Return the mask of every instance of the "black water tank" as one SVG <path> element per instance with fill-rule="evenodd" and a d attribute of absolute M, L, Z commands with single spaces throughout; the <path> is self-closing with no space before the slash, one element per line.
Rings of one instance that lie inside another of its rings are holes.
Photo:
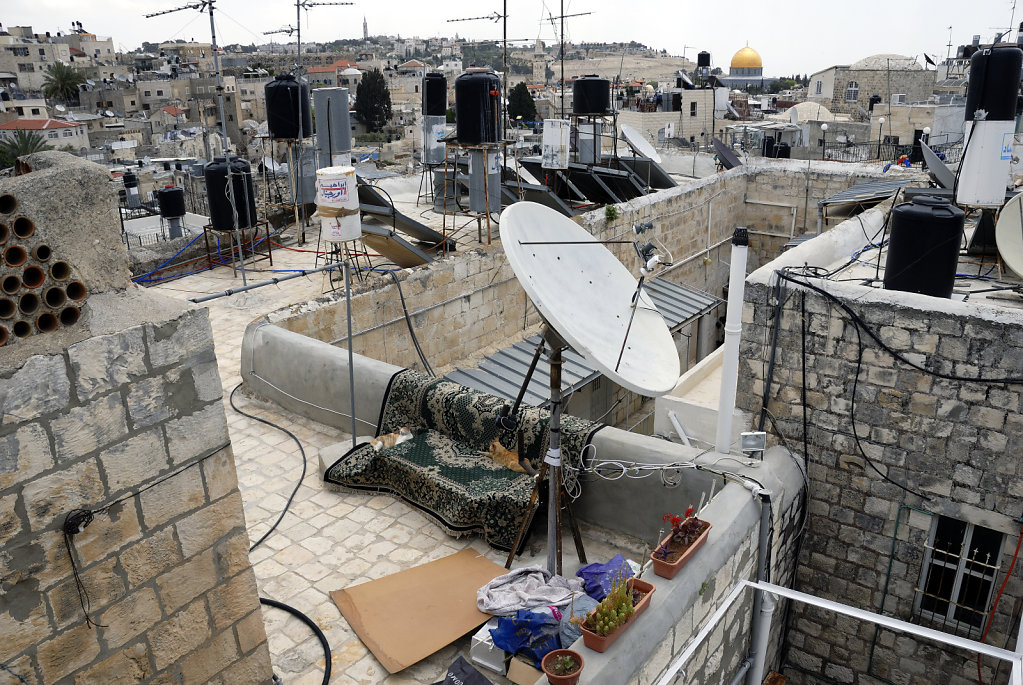
<path fill-rule="evenodd" d="M 706 51 L 702 51 L 698 53 L 697 60 L 697 67 L 711 67 L 711 54 Z"/>
<path fill-rule="evenodd" d="M 1015 119 L 1016 103 L 1023 64 L 1023 50 L 1013 45 L 1000 45 L 989 49 L 983 49 L 973 54 L 970 65 L 969 81 L 966 99 L 966 121 L 974 120 L 975 110 L 980 109 L 987 111 L 986 121 L 1009 121 Z"/>
<path fill-rule="evenodd" d="M 166 187 L 157 191 L 156 194 L 160 215 L 165 218 L 179 218 L 185 216 L 186 212 L 184 193 L 183 188 L 171 187 Z"/>
<path fill-rule="evenodd" d="M 123 184 L 125 188 L 137 188 L 139 184 L 137 176 L 131 172 L 125 172 L 123 176 Z"/>
<path fill-rule="evenodd" d="M 440 72 L 428 72 L 423 79 L 423 112 L 425 116 L 445 116 L 447 109 L 447 84 L 446 77 Z"/>
<path fill-rule="evenodd" d="M 234 224 L 232 205 L 227 192 L 228 161 L 223 157 L 215 157 L 213 162 L 207 164 L 204 171 L 211 223 L 214 230 L 223 231 L 233 230 Z M 233 192 L 238 214 L 238 228 L 250 228 L 256 221 L 255 195 L 248 162 L 232 156 L 230 162 Z"/>
<path fill-rule="evenodd" d="M 499 139 L 500 117 L 500 80 L 491 69 L 469 69 L 455 80 L 457 141 L 462 144 L 496 143 Z"/>
<path fill-rule="evenodd" d="M 577 115 L 604 115 L 610 111 L 610 80 L 594 75 L 585 75 L 573 81 L 573 113 Z"/>
<path fill-rule="evenodd" d="M 269 134 L 272 139 L 294 140 L 299 138 L 299 103 L 301 103 L 302 138 L 310 137 L 313 132 L 309 88 L 307 84 L 299 84 L 294 75 L 286 74 L 277 77 L 264 87 Z"/>
<path fill-rule="evenodd" d="M 890 235 L 884 277 L 884 289 L 919 293 L 936 297 L 949 298 L 953 290 L 963 232 L 965 214 L 963 210 L 949 203 L 948 199 L 929 196 L 917 196 L 910 202 L 900 204 L 892 210 Z"/>
<path fill-rule="evenodd" d="M 765 136 L 763 142 L 763 148 L 762 153 L 764 157 L 772 158 L 776 157 L 776 149 L 775 145 L 776 141 L 773 136 Z"/>
<path fill-rule="evenodd" d="M 789 159 L 791 156 L 791 148 L 789 144 L 782 142 L 783 143 L 778 143 L 775 149 L 776 157 L 782 159 Z"/>

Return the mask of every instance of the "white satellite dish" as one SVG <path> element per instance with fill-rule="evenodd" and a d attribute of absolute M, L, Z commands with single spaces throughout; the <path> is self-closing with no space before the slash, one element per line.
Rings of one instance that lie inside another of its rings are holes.
<path fill-rule="evenodd" d="M 90 79 L 86 79 L 86 84 L 93 87 L 96 85 L 96 82 Z"/>
<path fill-rule="evenodd" d="M 63 105 L 59 104 L 56 104 L 55 107 L 56 111 L 61 112 L 66 112 L 67 108 Z"/>
<path fill-rule="evenodd" d="M 114 112 L 108 109 L 103 112 L 104 116 L 109 117 L 115 117 Z"/>
<path fill-rule="evenodd" d="M 995 231 L 995 238 L 998 251 L 1002 259 L 1010 270 L 1023 279 L 1023 194 L 1015 196 L 1008 201 L 1000 211 Z"/>
<path fill-rule="evenodd" d="M 582 227 L 553 209 L 532 202 L 516 202 L 501 214 L 502 245 L 517 279 L 546 322 L 573 348 L 606 376 L 623 387 L 646 396 L 664 395 L 675 387 L 680 373 L 678 353 L 664 320 L 645 291 L 640 291 L 638 306 L 633 313 L 632 300 L 637 291 L 637 280 L 615 256 Z"/>
<path fill-rule="evenodd" d="M 661 157 L 650 143 L 645 139 L 641 133 L 632 127 L 626 124 L 622 124 L 621 129 L 622 136 L 631 148 L 637 155 L 648 158 L 659 164 L 661 161 Z"/>

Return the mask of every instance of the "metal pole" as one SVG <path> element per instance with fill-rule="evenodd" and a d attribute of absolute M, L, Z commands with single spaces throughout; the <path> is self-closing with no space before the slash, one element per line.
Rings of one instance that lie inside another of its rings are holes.
<path fill-rule="evenodd" d="M 228 296 L 270 285 L 276 285 L 282 282 L 332 269 L 338 268 L 338 264 L 334 263 L 326 266 L 307 270 L 303 270 L 291 275 L 280 277 L 276 277 L 272 279 L 233 289 L 228 289 L 219 293 L 195 298 L 189 298 L 188 301 L 196 304 Z"/>
<path fill-rule="evenodd" d="M 550 345 L 549 358 L 550 369 L 551 411 L 549 448 L 544 460 L 548 465 L 548 501 L 547 568 L 551 574 L 560 574 L 562 565 L 560 530 L 559 524 L 560 520 L 561 457 L 560 436 L 561 403 L 562 399 L 561 380 L 562 348 L 564 343 L 553 329 L 547 328 L 544 335 Z"/>
<path fill-rule="evenodd" d="M 350 403 L 350 411 L 352 422 L 352 444 L 353 450 L 356 446 L 356 421 L 354 367 L 354 354 L 352 348 L 352 327 L 351 298 L 350 265 L 346 259 L 343 264 L 345 284 L 346 302 L 348 363 L 349 379 Z"/>
<path fill-rule="evenodd" d="M 752 616 L 751 645 L 747 660 L 751 666 L 747 672 L 746 685 L 760 685 L 763 679 L 762 673 L 766 657 L 766 647 L 770 632 L 770 617 L 774 610 L 774 601 L 767 591 L 759 590 L 754 593 Z M 772 504 L 770 491 L 763 491 L 759 493 L 761 509 L 757 566 L 757 582 L 767 582 L 769 549 L 771 534 L 770 522 Z M 765 619 L 764 611 L 769 608 Z"/>
<path fill-rule="evenodd" d="M 564 71 L 565 51 L 564 28 L 565 11 L 564 10 L 564 0 L 561 0 L 560 9 L 560 50 L 561 54 L 560 58 L 561 74 L 561 109 L 560 118 L 564 119 L 565 115 L 565 76 Z"/>
<path fill-rule="evenodd" d="M 302 157 L 303 137 L 302 90 L 301 25 L 301 16 L 302 0 L 296 0 L 296 24 L 297 40 L 296 77 L 298 84 L 298 153 L 296 161 L 296 171 L 295 200 L 299 207 L 299 214 L 300 220 L 296 232 L 300 245 L 305 245 L 305 218 L 302 187 Z"/>
<path fill-rule="evenodd" d="M 503 98 L 502 107 L 504 112 L 503 123 L 504 130 L 502 138 L 507 135 L 508 125 L 508 114 L 507 109 L 508 95 L 508 61 L 507 38 L 507 0 L 504 0 L 503 7 Z"/>

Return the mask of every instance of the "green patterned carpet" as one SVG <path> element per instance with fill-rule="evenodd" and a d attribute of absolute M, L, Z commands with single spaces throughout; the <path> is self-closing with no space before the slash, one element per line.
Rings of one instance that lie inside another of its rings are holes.
<path fill-rule="evenodd" d="M 397 431 L 401 426 L 410 426 L 416 434 L 413 439 L 376 453 L 367 442 L 355 447 L 327 469 L 324 480 L 349 489 L 387 491 L 431 515 L 452 536 L 480 533 L 490 545 L 507 551 L 512 546 L 520 523 L 527 514 L 534 479 L 494 463 L 486 453 L 495 437 L 507 448 L 515 449 L 515 434 L 496 427 L 495 419 L 505 403 L 504 399 L 405 369 L 392 377 L 383 409 L 378 435 Z M 524 432 L 525 455 L 537 470 L 549 446 L 549 411 L 526 407 L 519 414 L 519 424 Z M 569 416 L 562 416 L 562 454 L 565 465 L 579 465 L 581 451 L 603 425 Z"/>

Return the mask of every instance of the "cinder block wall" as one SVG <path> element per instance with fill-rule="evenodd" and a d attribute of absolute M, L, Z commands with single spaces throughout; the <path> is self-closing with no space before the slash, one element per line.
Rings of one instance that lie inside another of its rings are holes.
<path fill-rule="evenodd" d="M 38 333 L 8 344 L 0 355 L 0 615 L 2 682 L 52 683 L 137 682 L 269 682 L 271 670 L 254 575 L 247 558 L 248 541 L 221 396 L 222 392 L 207 313 L 139 290 L 106 272 L 107 282 L 88 254 L 98 240 L 126 274 L 127 261 L 107 209 L 113 206 L 105 170 L 62 154 L 40 159 L 36 172 L 0 183 L 0 192 L 19 199 L 17 211 L 33 218 L 41 238 L 64 232 L 54 243 L 74 250 L 66 257 L 90 290 L 79 321 L 50 334 Z M 67 515 L 78 508 L 95 511 L 94 520 L 67 540 L 87 598 L 79 594 L 63 530 Z M 34 198 L 61 197 L 79 212 L 74 226 L 60 225 Z M 60 195 L 67 175 L 90 192 Z M 87 625 L 85 609 L 98 626 Z"/>
<path fill-rule="evenodd" d="M 817 293 L 806 292 L 806 354 L 810 495 L 810 521 L 799 562 L 796 589 L 912 622 L 914 602 L 933 518 L 940 514 L 995 529 L 1005 536 L 996 582 L 1000 585 L 1010 564 L 1018 534 L 1023 471 L 1017 456 L 1023 446 L 1023 407 L 1019 385 L 942 380 L 897 361 L 863 333 L 864 348 L 855 398 L 855 420 L 861 444 L 876 467 L 890 479 L 930 498 L 925 500 L 884 479 L 868 465 L 856 446 L 850 412 L 859 349 L 855 327 L 848 316 Z M 1019 376 L 1023 365 L 1023 317 L 1015 312 L 909 294 L 878 291 L 845 282 L 827 285 L 891 347 L 935 372 L 976 377 Z M 905 685 L 977 683 L 976 654 L 898 633 L 800 604 L 793 607 L 786 674 L 792 682 L 875 683 L 883 677 Z M 803 436 L 802 377 L 802 290 L 794 286 L 783 307 L 769 407 L 789 444 L 799 451 Z M 770 332 L 774 322 L 773 287 L 758 273 L 747 282 L 738 400 L 740 408 L 756 413 L 761 407 Z M 995 614 L 986 642 L 1001 646 L 1014 635 L 1019 620 L 1010 618 L 1023 589 L 1023 569 L 1017 562 Z M 1009 670 L 1003 666 L 1000 680 L 993 680 L 994 660 L 984 659 L 983 682 L 1005 682 Z M 852 220 L 834 230 L 860 234 L 861 228 Z"/>

